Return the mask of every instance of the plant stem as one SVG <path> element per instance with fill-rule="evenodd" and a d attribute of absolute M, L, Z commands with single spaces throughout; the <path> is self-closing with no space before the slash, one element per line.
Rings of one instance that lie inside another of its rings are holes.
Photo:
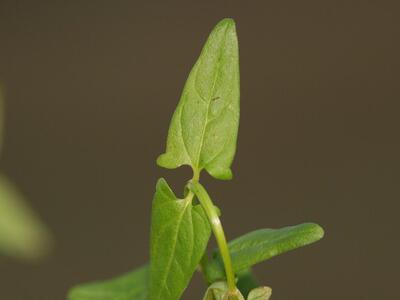
<path fill-rule="evenodd" d="M 233 294 L 237 292 L 235 281 L 235 275 L 233 269 L 231 258 L 225 235 L 223 228 L 213 203 L 210 197 L 207 192 L 201 184 L 193 181 L 189 183 L 190 192 L 191 190 L 197 197 L 200 203 L 205 211 L 210 223 L 217 242 L 224 265 L 227 281 L 229 291 Z"/>

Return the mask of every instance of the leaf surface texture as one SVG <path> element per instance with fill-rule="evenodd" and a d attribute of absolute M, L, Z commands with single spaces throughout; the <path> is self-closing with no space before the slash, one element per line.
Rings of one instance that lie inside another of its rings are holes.
<path fill-rule="evenodd" d="M 196 171 L 206 169 L 210 175 L 218 179 L 229 179 L 233 176 L 230 168 L 236 149 L 236 144 L 239 121 L 239 100 L 240 96 L 239 83 L 239 63 L 238 44 L 234 20 L 225 19 L 218 23 L 211 33 L 205 45 L 186 82 L 181 98 L 172 118 L 168 135 L 166 152 L 160 156 L 157 161 L 158 165 L 167 168 L 176 168 L 182 165 L 190 165 Z"/>

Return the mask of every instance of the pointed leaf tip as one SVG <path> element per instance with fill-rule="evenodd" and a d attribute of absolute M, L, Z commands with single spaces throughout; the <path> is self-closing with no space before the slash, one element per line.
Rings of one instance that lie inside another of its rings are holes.
<path fill-rule="evenodd" d="M 232 27 L 236 27 L 236 26 L 235 22 L 233 18 L 225 18 L 223 19 L 217 23 L 216 27 L 221 26 Z"/>

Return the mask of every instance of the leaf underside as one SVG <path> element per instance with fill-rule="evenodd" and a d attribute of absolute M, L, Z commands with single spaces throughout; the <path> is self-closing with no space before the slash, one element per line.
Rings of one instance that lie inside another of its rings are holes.
<path fill-rule="evenodd" d="M 239 121 L 239 100 L 240 96 L 239 83 L 239 65 L 238 44 L 234 20 L 225 19 L 218 23 L 211 33 L 196 63 L 190 72 L 178 105 L 172 118 L 168 134 L 166 153 L 160 155 L 157 161 L 159 166 L 167 168 L 176 168 L 183 165 L 190 165 L 196 171 L 205 170 L 216 179 L 232 179 L 232 172 L 230 168 L 236 149 L 236 144 Z"/>
<path fill-rule="evenodd" d="M 211 232 L 211 228 L 203 210 L 199 205 L 193 206 L 191 199 L 177 199 L 167 184 L 164 179 L 160 179 L 157 184 L 156 192 L 153 200 L 151 234 L 151 249 L 150 253 L 151 263 L 149 300 L 178 300 L 187 286 L 203 255 L 206 249 Z"/>
<path fill-rule="evenodd" d="M 141 267 L 141 268 L 109 280 L 83 284 L 73 288 L 70 292 L 68 298 L 70 300 L 147 300 L 149 269 L 149 265 Z"/>
<path fill-rule="evenodd" d="M 317 241 L 323 237 L 324 233 L 323 229 L 318 224 L 310 223 L 305 223 L 299 225 L 281 228 L 282 229 L 262 229 L 251 232 L 229 242 L 229 249 L 231 254 L 233 266 L 236 273 L 247 269 L 256 264 L 288 251 L 310 244 Z M 206 274 L 209 282 L 214 282 L 218 280 L 224 279 L 225 275 L 222 260 L 218 251 L 214 250 L 213 257 L 206 270 Z"/>

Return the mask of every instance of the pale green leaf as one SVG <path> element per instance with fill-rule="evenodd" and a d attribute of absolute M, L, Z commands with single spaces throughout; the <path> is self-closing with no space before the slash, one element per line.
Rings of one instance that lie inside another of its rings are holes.
<path fill-rule="evenodd" d="M 228 291 L 227 283 L 222 281 L 220 282 L 216 282 L 210 285 L 207 290 L 204 297 L 203 296 L 203 300 L 223 300 L 224 297 Z"/>
<path fill-rule="evenodd" d="M 187 286 L 205 251 L 211 233 L 211 229 L 207 218 L 202 208 L 197 205 L 193 207 L 191 198 L 179 199 L 176 197 L 164 179 L 160 179 L 157 184 L 156 192 L 154 197 L 152 211 L 151 240 L 151 263 L 149 300 L 178 300 Z"/>
<path fill-rule="evenodd" d="M 323 229 L 319 225 L 312 223 L 305 223 L 295 226 L 286 227 L 279 229 L 262 229 L 251 232 L 229 242 L 229 249 L 231 254 L 233 267 L 236 273 L 248 268 L 256 264 L 288 251 L 307 245 L 317 241 L 323 237 L 324 233 Z M 225 278 L 222 260 L 217 250 L 214 253 L 213 258 L 209 263 L 206 270 L 206 275 L 209 281 L 212 282 Z"/>
<path fill-rule="evenodd" d="M 147 300 L 149 268 L 147 265 L 143 267 L 110 280 L 83 284 L 73 288 L 69 293 L 68 298 L 70 300 Z"/>
<path fill-rule="evenodd" d="M 240 292 L 240 291 L 236 290 L 235 294 L 233 295 L 230 294 L 228 288 L 227 283 L 223 281 L 219 281 L 214 283 L 209 286 L 203 298 L 203 300 L 244 300 L 244 298 Z"/>
<path fill-rule="evenodd" d="M 272 289 L 268 287 L 258 287 L 260 288 L 253 289 L 249 294 L 247 298 L 247 300 L 269 300 L 272 294 Z"/>
<path fill-rule="evenodd" d="M 218 23 L 211 33 L 196 63 L 191 71 L 186 83 L 179 103 L 172 118 L 169 130 L 166 153 L 161 155 L 157 161 L 158 165 L 167 168 L 176 168 L 182 165 L 190 165 L 196 173 L 203 169 L 217 179 L 231 179 L 232 173 L 230 168 L 236 149 L 236 144 L 239 121 L 239 100 L 240 96 L 239 83 L 239 65 L 238 44 L 234 20 L 224 19 Z"/>
<path fill-rule="evenodd" d="M 24 198 L 11 182 L 0 174 L 0 253 L 19 258 L 28 259 L 34 259 L 42 257 L 48 252 L 51 242 L 50 234 L 45 226 L 33 210 L 29 207 Z"/>

